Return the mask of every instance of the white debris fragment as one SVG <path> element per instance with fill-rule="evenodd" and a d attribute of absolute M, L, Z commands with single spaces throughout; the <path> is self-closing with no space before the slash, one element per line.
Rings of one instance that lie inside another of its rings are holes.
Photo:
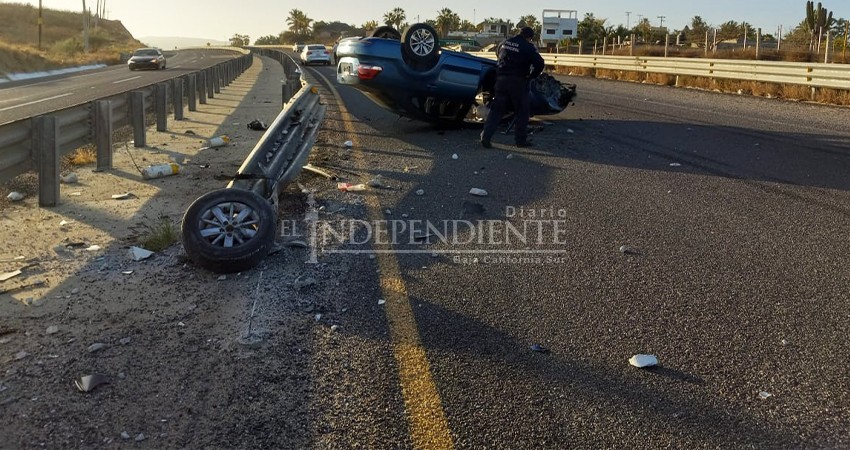
<path fill-rule="evenodd" d="M 72 221 L 63 220 L 59 222 L 60 227 L 63 227 L 72 223 L 74 222 Z"/>
<path fill-rule="evenodd" d="M 760 393 L 759 391 L 759 398 L 763 400 L 767 399 L 772 396 L 774 395 L 770 393 L 765 391 L 761 391 Z"/>
<path fill-rule="evenodd" d="M 483 189 L 477 188 L 471 188 L 469 192 L 470 195 L 479 196 L 483 197 L 488 195 L 487 191 Z"/>
<path fill-rule="evenodd" d="M 119 342 L 121 345 L 127 345 L 131 342 L 131 338 L 130 337 L 127 337 L 120 339 Z"/>
<path fill-rule="evenodd" d="M 354 144 L 353 141 L 349 140 L 347 141 L 345 141 L 343 145 L 347 148 L 352 148 Z"/>
<path fill-rule="evenodd" d="M 24 199 L 25 195 L 19 192 L 13 191 L 14 192 L 10 192 L 7 196 L 7 199 L 12 202 L 16 202 Z"/>
<path fill-rule="evenodd" d="M 217 281 L 223 281 L 227 280 L 227 276 L 225 275 L 219 275 L 221 276 L 217 277 Z"/>
<path fill-rule="evenodd" d="M 673 163 L 669 163 L 670 167 L 681 167 L 681 164 L 679 163 L 675 163 L 675 162 Z"/>
<path fill-rule="evenodd" d="M 641 354 L 636 354 L 629 359 L 630 364 L 635 367 L 642 368 L 655 366 L 658 364 L 658 360 L 655 355 Z"/>
<path fill-rule="evenodd" d="M 53 326 L 49 326 L 46 330 L 46 334 L 51 335 L 57 333 L 59 330 L 58 326 L 52 325 Z"/>
<path fill-rule="evenodd" d="M 458 160 L 459 158 L 458 153 L 457 155 L 456 153 L 452 155 L 452 159 L 454 160 Z"/>
<path fill-rule="evenodd" d="M 506 159 L 512 159 L 514 158 L 513 154 L 508 154 L 506 157 Z"/>
<path fill-rule="evenodd" d="M 422 189 L 420 189 L 415 192 L 417 196 L 423 196 L 425 193 L 426 192 Z"/>
<path fill-rule="evenodd" d="M 101 350 L 107 347 L 107 345 L 103 343 L 94 343 L 87 348 L 87 352 L 89 353 L 93 353 Z"/>
<path fill-rule="evenodd" d="M 567 129 L 567 133 L 570 134 L 574 134 L 574 130 L 572 129 Z"/>
<path fill-rule="evenodd" d="M 378 302 L 379 305 L 384 305 L 386 302 L 386 300 L 384 299 L 379 299 Z"/>
<path fill-rule="evenodd" d="M 130 275 L 135 271 L 131 270 L 126 270 L 121 272 L 124 275 Z"/>
<path fill-rule="evenodd" d="M 95 244 L 96 245 L 92 245 L 86 248 L 86 251 L 92 252 L 101 250 L 101 248 L 100 246 Z"/>
<path fill-rule="evenodd" d="M 0 281 L 5 281 L 21 274 L 23 272 L 20 270 L 16 270 L 14 271 L 1 274 L 0 275 Z"/>
<path fill-rule="evenodd" d="M 79 178 L 77 174 L 72 172 L 64 176 L 60 176 L 60 181 L 65 184 L 75 184 L 79 182 Z"/>
<path fill-rule="evenodd" d="M 147 250 L 143 248 L 132 246 L 129 250 L 129 254 L 130 258 L 134 261 L 141 261 L 146 259 L 152 256 L 154 252 Z"/>
<path fill-rule="evenodd" d="M 29 356 L 29 353 L 25 351 L 21 351 L 15 354 L 15 360 L 21 360 Z"/>
<path fill-rule="evenodd" d="M 122 431 L 121 435 L 120 435 L 122 439 L 130 439 L 130 435 L 126 431 Z"/>
<path fill-rule="evenodd" d="M 340 326 L 335 324 L 330 327 L 330 330 L 335 332 L 336 331 L 340 328 Z"/>

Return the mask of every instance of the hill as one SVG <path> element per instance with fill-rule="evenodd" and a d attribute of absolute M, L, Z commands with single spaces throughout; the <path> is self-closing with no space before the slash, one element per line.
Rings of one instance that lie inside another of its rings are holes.
<path fill-rule="evenodd" d="M 120 62 L 122 53 L 126 53 L 144 45 L 133 37 L 120 21 L 92 18 L 89 33 L 89 52 L 84 52 L 83 15 L 79 12 L 63 11 L 43 9 L 42 48 L 38 49 L 38 8 L 33 6 L 13 3 L 0 3 L 0 17 L 3 17 L 3 25 L 0 29 L 0 74 L 37 71 L 97 63 L 116 64 Z"/>

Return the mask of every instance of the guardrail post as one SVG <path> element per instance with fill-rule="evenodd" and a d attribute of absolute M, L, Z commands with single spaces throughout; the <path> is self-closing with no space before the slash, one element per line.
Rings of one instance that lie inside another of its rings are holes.
<path fill-rule="evenodd" d="M 285 105 L 292 97 L 292 87 L 289 79 L 282 84 L 282 105 Z"/>
<path fill-rule="evenodd" d="M 99 100 L 95 102 L 95 141 L 97 156 L 97 164 L 96 171 L 103 171 L 112 169 L 113 165 L 113 146 L 112 135 L 113 131 L 112 110 L 112 101 Z"/>
<path fill-rule="evenodd" d="M 156 92 L 155 104 L 156 112 L 156 129 L 161 132 L 167 130 L 167 83 L 157 83 L 155 92 Z"/>
<path fill-rule="evenodd" d="M 145 113 L 144 92 L 140 91 L 133 91 L 130 93 L 131 105 L 130 110 L 131 118 L 131 122 L 133 129 L 134 143 L 134 147 L 146 147 Z"/>
<path fill-rule="evenodd" d="M 59 198 L 60 156 L 60 150 L 58 141 L 59 135 L 59 123 L 55 116 L 41 116 L 34 119 L 33 151 L 37 156 L 39 192 L 39 205 L 43 207 L 56 206 Z"/>
<path fill-rule="evenodd" d="M 197 95 L 196 78 L 195 74 L 187 74 L 188 80 L 188 84 L 187 88 L 188 92 L 188 111 L 197 111 Z"/>
<path fill-rule="evenodd" d="M 214 85 L 213 81 L 215 77 L 214 74 L 214 69 L 210 68 L 205 70 L 206 75 L 206 79 L 207 97 L 210 98 L 214 98 L 214 94 L 215 94 L 213 85 Z"/>
<path fill-rule="evenodd" d="M 199 102 L 201 104 L 207 104 L 207 99 L 206 95 L 207 91 L 206 83 L 207 85 L 206 75 L 206 71 L 202 70 L 197 73 L 198 80 L 197 78 L 197 90 Z"/>
<path fill-rule="evenodd" d="M 213 88 L 215 93 L 220 93 L 221 87 L 221 69 L 220 65 L 216 65 L 213 69 L 214 78 L 213 79 Z"/>
<path fill-rule="evenodd" d="M 174 89 L 172 94 L 173 108 L 175 120 L 184 120 L 183 107 L 183 84 L 184 82 L 182 77 L 179 77 L 172 80 Z"/>

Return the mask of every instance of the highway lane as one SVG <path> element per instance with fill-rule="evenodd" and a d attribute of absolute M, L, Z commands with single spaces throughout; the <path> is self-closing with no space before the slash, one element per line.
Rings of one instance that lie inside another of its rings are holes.
<path fill-rule="evenodd" d="M 690 90 L 571 77 L 579 85 L 576 105 L 548 121 L 530 149 L 514 149 L 511 136 L 497 135 L 492 151 L 479 147 L 476 129 L 438 131 L 380 110 L 351 88 L 339 87 L 339 93 L 355 121 L 348 131 L 332 113 L 326 125 L 336 140 L 355 137 L 363 162 L 348 161 L 350 168 L 380 175 L 393 188 L 374 192 L 385 218 L 428 221 L 489 220 L 494 224 L 545 228 L 507 243 L 500 232 L 469 242 L 469 229 L 429 243 L 407 242 L 396 246 L 400 275 L 428 364 L 421 368 L 434 383 L 454 446 L 465 448 L 760 447 L 842 447 L 850 445 L 850 385 L 842 355 L 850 354 L 850 297 L 846 255 L 850 252 L 850 138 L 848 109 Z M 412 433 L 420 424 L 408 415 L 407 424 L 395 422 L 383 405 L 412 389 L 401 381 L 401 394 L 384 379 L 399 369 L 380 358 L 365 361 L 346 345 L 319 350 L 314 374 L 330 373 L 327 385 L 351 394 L 319 396 L 322 442 L 380 442 L 388 448 L 407 447 L 416 439 L 399 435 L 399 429 Z M 352 306 L 351 319 L 343 328 L 368 340 L 385 336 L 399 317 L 374 318 L 366 306 Z M 662 366 L 651 371 L 631 368 L 626 360 L 638 352 L 658 355 Z M 376 267 L 362 262 L 351 279 L 367 279 Z M 352 193 L 326 194 L 339 203 L 350 202 Z M 487 189 L 487 198 L 467 195 L 472 187 Z M 547 347 L 547 354 L 529 350 L 533 343 Z M 621 254 L 622 244 L 635 248 L 638 254 Z M 344 365 L 349 375 L 340 380 L 338 368 Z M 342 289 L 370 292 L 367 285 Z M 317 68 L 331 78 L 333 69 Z"/>
<path fill-rule="evenodd" d="M 226 51 L 182 50 L 167 59 L 167 69 L 158 71 L 129 71 L 125 65 L 113 66 L 98 70 L 55 77 L 44 80 L 35 79 L 24 82 L 16 82 L 0 84 L 0 124 L 38 115 L 88 102 L 92 100 L 163 81 L 185 73 L 199 70 L 233 58 L 235 53 Z"/>

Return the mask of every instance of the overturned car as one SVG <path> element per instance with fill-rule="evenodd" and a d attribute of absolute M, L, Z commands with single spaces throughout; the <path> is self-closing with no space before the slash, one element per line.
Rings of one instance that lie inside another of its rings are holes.
<path fill-rule="evenodd" d="M 487 106 L 493 99 L 496 74 L 496 61 L 460 52 L 440 48 L 436 31 L 430 25 L 418 23 L 411 26 L 401 34 L 391 27 L 380 27 L 373 32 L 371 37 L 341 42 L 337 49 L 338 57 L 337 78 L 339 83 L 355 87 L 383 107 L 401 115 L 442 125 L 455 125 L 467 122 L 481 122 L 486 118 Z M 562 112 L 576 95 L 576 85 L 559 82 L 545 73 L 530 83 L 531 115 L 551 115 Z"/>

